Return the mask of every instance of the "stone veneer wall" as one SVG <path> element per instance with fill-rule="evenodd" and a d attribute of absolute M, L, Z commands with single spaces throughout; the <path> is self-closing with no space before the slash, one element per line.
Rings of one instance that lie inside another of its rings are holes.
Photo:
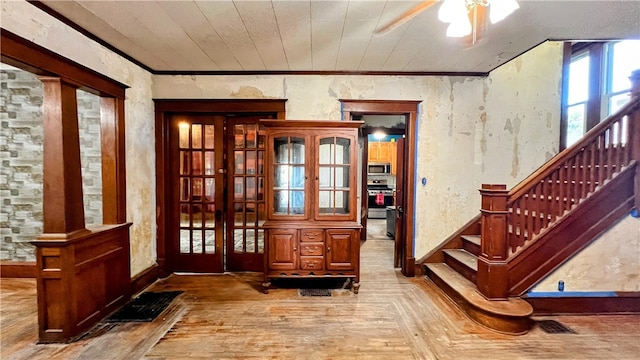
<path fill-rule="evenodd" d="M 83 182 L 83 197 L 85 216 L 85 226 L 102 225 L 102 185 L 101 152 L 100 119 L 100 97 L 82 90 L 78 90 L 77 93 L 81 161 Z"/>
<path fill-rule="evenodd" d="M 42 123 L 43 85 L 36 76 L 25 71 L 8 69 L 3 64 L 0 74 L 0 157 L 2 164 L 0 171 L 0 195 L 2 203 L 0 210 L 0 260 L 35 261 L 34 248 L 29 242 L 42 233 L 43 222 L 42 206 L 43 174 L 42 157 L 42 138 L 43 134 Z"/>
<path fill-rule="evenodd" d="M 42 233 L 43 225 L 42 201 L 43 181 L 43 136 L 42 119 L 43 87 L 36 75 L 3 65 L 0 71 L 0 85 L 1 89 L 0 102 L 0 157 L 2 165 L 0 172 L 0 195 L 2 202 L 0 213 L 0 233 L 1 239 L 0 260 L 27 261 L 35 261 L 34 248 L 29 242 Z M 78 110 L 85 218 L 86 226 L 102 224 L 102 189 L 100 127 L 100 97 L 78 89 Z"/>

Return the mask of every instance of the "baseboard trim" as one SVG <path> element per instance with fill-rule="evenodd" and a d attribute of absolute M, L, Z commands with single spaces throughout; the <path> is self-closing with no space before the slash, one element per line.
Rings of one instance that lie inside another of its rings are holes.
<path fill-rule="evenodd" d="M 157 263 L 139 273 L 131 279 L 131 288 L 132 294 L 136 294 L 143 290 L 147 287 L 153 283 L 159 278 L 160 272 L 160 268 Z"/>
<path fill-rule="evenodd" d="M 7 261 L 0 261 L 0 278 L 36 278 L 36 262 L 29 262 Z"/>
<path fill-rule="evenodd" d="M 601 294 L 591 294 L 575 296 L 567 295 L 569 296 L 533 297 L 523 296 L 522 298 L 531 304 L 534 310 L 534 315 L 582 315 L 605 314 L 640 314 L 640 292 L 614 292 L 615 296 L 601 296 Z"/>

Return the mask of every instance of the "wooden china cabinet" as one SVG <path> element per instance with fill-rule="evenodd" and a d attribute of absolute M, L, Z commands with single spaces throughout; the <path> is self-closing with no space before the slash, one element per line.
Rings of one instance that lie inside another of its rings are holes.
<path fill-rule="evenodd" d="M 360 232 L 361 226 L 357 221 L 357 169 L 358 129 L 364 122 L 357 121 L 277 120 L 260 120 L 266 129 L 266 198 L 267 218 L 264 224 L 265 237 L 264 292 L 268 293 L 273 278 L 296 278 L 313 279 L 339 277 L 351 279 L 353 292 L 358 293 L 359 285 Z"/>

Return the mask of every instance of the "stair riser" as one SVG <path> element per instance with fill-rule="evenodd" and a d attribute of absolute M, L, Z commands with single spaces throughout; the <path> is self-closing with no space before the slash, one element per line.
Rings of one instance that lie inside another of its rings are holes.
<path fill-rule="evenodd" d="M 464 276 L 467 279 L 473 283 L 476 284 L 477 275 L 477 271 L 468 267 L 463 263 L 445 253 L 445 263 L 457 272 Z"/>
<path fill-rule="evenodd" d="M 463 238 L 462 240 L 463 248 L 463 249 L 472 254 L 476 256 L 479 256 L 481 252 L 481 248 L 478 244 L 468 241 Z"/>

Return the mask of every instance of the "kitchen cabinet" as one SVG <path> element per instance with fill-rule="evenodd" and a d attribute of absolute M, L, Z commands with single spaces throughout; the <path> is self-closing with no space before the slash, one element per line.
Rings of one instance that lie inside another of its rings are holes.
<path fill-rule="evenodd" d="M 359 288 L 360 225 L 357 221 L 357 157 L 358 145 L 357 130 L 363 123 L 356 121 L 333 121 L 261 120 L 266 130 L 266 220 L 263 226 L 265 233 L 264 292 L 268 293 L 273 278 L 295 278 L 314 279 L 335 277 L 350 278 L 354 294 Z"/>
<path fill-rule="evenodd" d="M 368 144 L 368 162 L 388 163 L 391 164 L 391 174 L 395 175 L 396 171 L 397 155 L 397 142 L 384 142 L 370 141 Z"/>

